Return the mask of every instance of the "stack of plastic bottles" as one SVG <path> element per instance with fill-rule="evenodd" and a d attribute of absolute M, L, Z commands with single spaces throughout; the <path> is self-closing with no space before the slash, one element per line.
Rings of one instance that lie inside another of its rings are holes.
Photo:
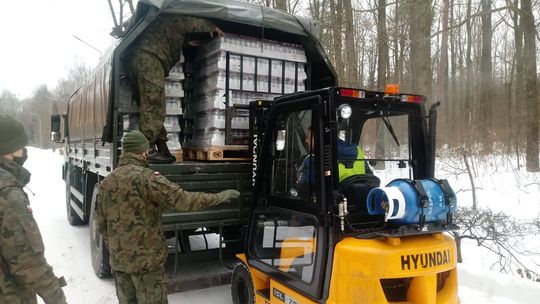
<path fill-rule="evenodd" d="M 184 117 L 193 121 L 192 135 L 188 145 L 192 147 L 225 146 L 225 122 L 226 96 L 228 83 L 229 105 L 246 105 L 255 100 L 270 100 L 280 95 L 305 90 L 305 81 L 307 77 L 305 69 L 306 56 L 302 46 L 231 34 L 227 34 L 222 37 L 212 40 L 207 44 L 199 49 L 195 58 L 194 80 L 193 90 L 190 98 L 186 98 Z M 249 134 L 249 113 L 245 111 L 238 111 L 231 123 L 233 137 L 246 138 Z M 227 74 L 227 57 L 229 58 Z"/>

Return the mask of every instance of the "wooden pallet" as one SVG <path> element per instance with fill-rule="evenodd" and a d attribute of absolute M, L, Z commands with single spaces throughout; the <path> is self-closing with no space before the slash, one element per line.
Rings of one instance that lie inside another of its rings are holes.
<path fill-rule="evenodd" d="M 189 147 L 183 149 L 183 160 L 191 160 L 214 161 L 240 161 L 251 160 L 252 157 L 251 152 L 248 148 L 248 146 L 240 145 L 231 145 L 227 146 L 198 147 Z"/>

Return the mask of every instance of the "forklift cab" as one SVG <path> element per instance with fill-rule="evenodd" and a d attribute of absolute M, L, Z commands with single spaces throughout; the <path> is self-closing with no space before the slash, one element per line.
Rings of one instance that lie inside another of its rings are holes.
<path fill-rule="evenodd" d="M 340 88 L 328 88 L 277 98 L 271 105 L 265 120 L 262 144 L 258 150 L 254 200 L 244 255 L 238 255 L 242 262 L 233 274 L 232 293 L 234 303 L 305 303 L 326 302 L 335 297 L 331 292 L 332 270 L 339 261 L 334 261 L 336 244 L 349 236 L 357 238 L 378 238 L 372 233 L 389 229 L 383 217 L 366 213 L 366 197 L 369 190 L 397 178 L 416 180 L 431 177 L 429 165 L 433 157 L 429 152 L 427 130 L 422 95 L 401 95 L 389 96 L 379 92 Z M 356 166 L 364 166 L 365 172 L 344 177 L 339 171 Z M 339 210 L 344 200 L 348 201 L 347 210 Z M 357 154 L 340 151 L 344 147 Z M 386 295 L 386 299 L 390 302 L 392 295 Z M 305 185 L 308 190 L 300 190 Z"/>

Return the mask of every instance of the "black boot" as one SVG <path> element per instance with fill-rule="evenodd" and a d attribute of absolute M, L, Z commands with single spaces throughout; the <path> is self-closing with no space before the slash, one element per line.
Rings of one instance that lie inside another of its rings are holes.
<path fill-rule="evenodd" d="M 177 160 L 176 159 L 170 152 L 166 143 L 166 141 L 161 140 L 157 140 L 156 142 L 157 152 L 158 150 L 159 159 L 164 161 L 164 163 L 173 163 Z"/>
<path fill-rule="evenodd" d="M 168 164 L 172 163 L 176 160 L 174 156 L 171 155 L 167 147 L 165 142 L 156 141 L 158 142 L 156 144 L 150 143 L 151 148 L 148 152 L 148 155 L 147 160 L 149 164 Z M 162 145 L 164 145 L 166 149 L 166 154 L 162 153 L 163 149 Z M 156 148 L 157 145 L 157 150 Z"/>

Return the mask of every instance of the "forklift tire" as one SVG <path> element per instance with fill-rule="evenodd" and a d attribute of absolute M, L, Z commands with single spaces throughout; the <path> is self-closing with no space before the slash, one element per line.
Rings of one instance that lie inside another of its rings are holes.
<path fill-rule="evenodd" d="M 251 304 L 255 303 L 255 298 L 253 281 L 250 273 L 248 269 L 244 263 L 239 263 L 234 268 L 231 280 L 231 292 L 233 304 Z"/>
<path fill-rule="evenodd" d="M 90 242 L 91 260 L 93 269 L 96 275 L 100 278 L 108 278 L 112 276 L 111 269 L 109 262 L 109 252 L 105 245 L 102 235 L 98 231 L 96 226 L 95 213 L 95 207 L 98 188 L 97 184 L 94 189 L 91 206 L 90 219 L 89 218 L 90 226 Z"/>
<path fill-rule="evenodd" d="M 65 182 L 66 190 L 66 209 L 67 219 L 70 225 L 75 226 L 80 226 L 86 224 L 79 216 L 74 210 L 71 206 L 70 202 L 71 200 L 71 186 L 70 182 L 71 172 L 71 167 L 72 166 L 68 165 L 67 169 Z"/>

